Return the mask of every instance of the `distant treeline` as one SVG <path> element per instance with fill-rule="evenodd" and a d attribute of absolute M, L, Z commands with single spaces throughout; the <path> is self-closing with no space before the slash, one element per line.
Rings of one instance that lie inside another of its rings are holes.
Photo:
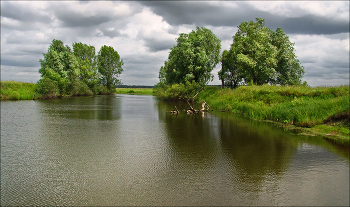
<path fill-rule="evenodd" d="M 154 86 L 150 86 L 138 85 L 118 85 L 120 86 L 116 86 L 116 88 L 154 88 Z"/>

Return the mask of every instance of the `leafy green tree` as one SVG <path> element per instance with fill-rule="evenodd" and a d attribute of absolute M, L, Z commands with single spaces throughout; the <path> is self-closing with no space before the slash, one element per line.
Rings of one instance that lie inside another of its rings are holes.
<path fill-rule="evenodd" d="M 204 85 L 214 78 L 211 72 L 216 65 L 220 60 L 221 41 L 212 33 L 212 31 L 203 27 L 201 28 L 197 27 L 195 32 L 194 30 L 188 34 L 182 33 L 177 40 L 177 45 L 172 48 L 167 60 L 160 70 L 159 77 L 161 82 L 169 85 L 177 83 L 195 82 Z"/>
<path fill-rule="evenodd" d="M 124 64 L 117 51 L 115 51 L 113 47 L 104 45 L 105 46 L 102 46 L 99 52 L 97 57 L 98 59 L 98 70 L 101 75 L 101 83 L 109 89 L 110 91 L 114 89 L 115 85 L 117 85 L 121 83 L 118 77 L 121 73 L 123 70 L 122 66 Z"/>
<path fill-rule="evenodd" d="M 44 54 L 44 59 L 40 59 L 41 67 L 39 70 L 39 72 L 45 81 L 40 82 L 38 84 L 45 83 L 49 80 L 53 81 L 57 85 L 60 95 L 64 95 L 70 92 L 72 88 L 73 83 L 77 78 L 79 74 L 78 62 L 76 58 L 71 50 L 69 46 L 64 46 L 63 42 L 59 40 L 54 39 L 48 49 L 48 53 Z"/>
<path fill-rule="evenodd" d="M 304 69 L 301 65 L 294 52 L 294 43 L 291 43 L 288 36 L 284 33 L 282 29 L 278 27 L 276 31 L 272 33 L 272 44 L 277 47 L 277 66 L 276 68 L 277 76 L 274 82 L 281 85 L 296 85 L 301 84 L 301 79 L 305 73 Z"/>
<path fill-rule="evenodd" d="M 229 51 L 230 67 L 238 68 L 238 76 L 242 77 L 247 84 L 261 85 L 267 83 L 286 85 L 292 85 L 301 84 L 301 79 L 304 73 L 304 70 L 296 56 L 293 49 L 294 44 L 290 42 L 289 37 L 279 27 L 275 32 L 265 27 L 265 23 L 264 19 L 256 18 L 256 22 L 243 22 L 238 26 L 239 30 L 233 37 L 233 43 Z M 223 77 L 224 73 L 222 72 L 218 75 Z"/>
<path fill-rule="evenodd" d="M 79 77 L 80 80 L 86 84 L 89 88 L 93 90 L 99 84 L 100 80 L 100 73 L 98 72 L 97 65 L 97 57 L 95 53 L 95 47 L 90 45 L 84 44 L 80 42 L 78 43 L 74 42 L 76 43 L 73 43 L 73 52 L 78 61 L 80 70 Z"/>
<path fill-rule="evenodd" d="M 239 30 L 233 37 L 234 41 L 232 45 L 230 50 L 233 54 L 233 58 L 234 64 L 238 69 L 240 73 L 244 78 L 246 83 L 251 81 L 257 85 L 261 85 L 269 82 L 275 78 L 276 73 L 275 69 L 277 65 L 277 48 L 272 44 L 271 39 L 271 30 L 265 27 L 263 19 L 257 18 L 255 24 L 253 21 L 247 22 L 243 22 L 238 26 Z"/>
<path fill-rule="evenodd" d="M 222 82 L 222 87 L 224 87 L 226 85 L 232 87 L 230 88 L 235 88 L 237 87 L 239 82 L 241 82 L 242 78 L 240 73 L 239 73 L 238 69 L 233 62 L 232 53 L 232 52 L 225 50 L 224 50 L 222 54 L 221 61 L 222 65 L 222 69 L 218 72 L 219 78 Z"/>

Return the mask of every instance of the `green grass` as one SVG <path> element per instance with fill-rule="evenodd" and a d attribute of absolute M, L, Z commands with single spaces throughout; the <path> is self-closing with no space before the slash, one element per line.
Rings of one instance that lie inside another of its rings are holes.
<path fill-rule="evenodd" d="M 0 83 L 1 85 L 0 100 L 29 100 L 34 99 L 35 91 L 37 86 L 33 83 L 29 83 L 10 81 L 1 81 Z"/>
<path fill-rule="evenodd" d="M 349 141 L 348 124 L 349 116 L 349 86 L 331 87 L 320 87 L 314 88 L 303 86 L 291 86 L 287 87 L 264 85 L 262 86 L 243 86 L 236 89 L 222 89 L 215 87 L 208 87 L 198 95 L 198 101 L 205 101 L 210 105 L 212 109 L 236 113 L 240 113 L 249 118 L 259 120 L 269 120 L 299 127 L 305 127 L 311 130 L 321 132 L 328 135 L 331 130 L 333 136 L 347 137 Z M 325 124 L 325 121 L 344 113 L 342 124 L 335 125 Z M 344 117 L 348 121 L 344 122 Z"/>
<path fill-rule="evenodd" d="M 37 93 L 36 95 L 37 84 L 33 83 L 29 83 L 12 81 L 0 81 L 1 87 L 0 100 L 31 100 L 35 97 L 36 99 L 41 98 Z M 152 95 L 153 93 L 153 89 L 151 88 L 116 88 L 115 93 L 122 94 L 129 94 L 148 95 Z"/>
<path fill-rule="evenodd" d="M 116 93 L 119 94 L 130 94 L 147 95 L 152 95 L 153 93 L 153 89 L 151 88 L 116 88 Z"/>

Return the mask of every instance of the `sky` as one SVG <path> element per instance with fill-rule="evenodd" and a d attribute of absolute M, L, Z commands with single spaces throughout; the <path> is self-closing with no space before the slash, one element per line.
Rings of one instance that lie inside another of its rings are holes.
<path fill-rule="evenodd" d="M 311 87 L 349 85 L 349 1 L 197 1 L 5 1 L 1 0 L 1 80 L 9 80 L 35 83 L 41 78 L 39 73 L 40 65 L 39 61 L 47 51 L 53 39 L 59 39 L 72 48 L 73 42 L 81 42 L 95 47 L 97 53 L 103 45 L 112 46 L 120 55 L 124 62 L 123 71 L 120 78 L 124 85 L 141 85 L 152 86 L 158 82 L 159 69 L 167 59 L 171 48 L 176 44 L 176 39 L 180 33 L 189 33 L 198 26 L 210 29 L 221 41 L 222 50 L 228 50 L 233 42 L 233 37 L 238 30 L 237 26 L 243 21 L 255 21 L 256 17 L 265 19 L 265 26 L 275 31 L 279 26 L 289 37 L 291 42 L 295 43 L 294 48 L 297 56 L 305 70 L 303 81 L 307 81 Z M 220 62 L 213 70 L 214 79 L 209 85 L 221 85 L 217 74 L 221 67 Z"/>

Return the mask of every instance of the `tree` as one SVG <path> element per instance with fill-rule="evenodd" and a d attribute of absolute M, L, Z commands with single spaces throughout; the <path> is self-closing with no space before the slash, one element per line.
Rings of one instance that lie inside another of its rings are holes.
<path fill-rule="evenodd" d="M 234 65 L 232 56 L 232 52 L 225 50 L 224 50 L 222 54 L 221 61 L 222 65 L 222 69 L 218 72 L 219 78 L 222 82 L 222 87 L 224 87 L 226 85 L 232 87 L 230 88 L 235 88 L 237 87 L 239 82 L 241 82 L 242 78 L 240 72 L 239 74 L 238 68 Z"/>
<path fill-rule="evenodd" d="M 271 42 L 271 30 L 265 27 L 263 19 L 257 18 L 257 22 L 255 24 L 253 21 L 247 22 L 243 22 L 238 26 L 239 30 L 233 37 L 234 41 L 232 45 L 230 50 L 233 54 L 233 60 L 235 65 L 238 69 L 245 80 L 245 82 L 253 81 L 254 84 L 259 85 L 270 82 L 271 80 L 275 78 L 277 62 L 276 56 L 277 54 L 277 49 Z"/>
<path fill-rule="evenodd" d="M 277 49 L 277 65 L 276 70 L 277 74 L 276 78 L 274 82 L 281 85 L 294 85 L 301 84 L 301 79 L 305 73 L 304 69 L 301 65 L 294 52 L 294 43 L 291 43 L 288 36 L 284 33 L 282 29 L 278 27 L 276 31 L 272 33 L 272 43 Z"/>
<path fill-rule="evenodd" d="M 122 68 L 123 64 L 124 64 L 117 51 L 115 51 L 113 47 L 104 45 L 105 46 L 102 46 L 99 52 L 97 57 L 98 59 L 98 70 L 101 75 L 101 82 L 105 87 L 106 85 L 109 90 L 111 90 L 116 86 L 114 85 L 120 84 L 120 80 L 118 80 L 118 76 L 120 75 L 123 70 Z"/>
<path fill-rule="evenodd" d="M 64 95 L 72 90 L 72 86 L 74 82 L 77 78 L 79 73 L 78 62 L 76 58 L 71 50 L 69 46 L 65 46 L 61 40 L 56 40 L 54 39 L 48 49 L 48 53 L 44 54 L 44 59 L 40 59 L 41 67 L 38 72 L 41 73 L 41 77 L 46 80 L 37 83 L 40 84 L 45 84 L 50 81 L 54 82 L 49 86 L 55 87 L 57 86 L 60 95 Z M 44 91 L 50 91 L 49 89 Z"/>
<path fill-rule="evenodd" d="M 264 23 L 265 23 L 264 19 L 256 18 L 256 22 L 243 22 L 238 26 L 239 30 L 233 37 L 233 43 L 229 51 L 231 64 L 233 64 L 229 67 L 236 67 L 241 78 L 243 78 L 246 83 L 252 82 L 253 84 L 260 85 L 267 83 L 286 85 L 286 84 L 290 85 L 301 84 L 301 79 L 304 73 L 304 70 L 299 61 L 294 53 L 293 43 L 290 42 L 288 37 L 279 27 L 275 32 L 265 27 Z"/>
<path fill-rule="evenodd" d="M 195 32 L 194 30 L 188 34 L 182 33 L 177 40 L 177 45 L 172 48 L 169 54 L 168 59 L 162 67 L 161 67 L 159 75 L 160 81 L 169 85 L 177 83 L 195 82 L 204 85 L 214 78 L 211 72 L 216 65 L 220 60 L 221 41 L 212 33 L 212 31 L 203 27 L 201 28 L 197 27 Z"/>
<path fill-rule="evenodd" d="M 97 60 L 95 52 L 95 47 L 90 45 L 84 44 L 80 42 L 78 43 L 74 42 L 76 43 L 73 43 L 73 52 L 77 59 L 79 64 L 80 71 L 79 75 L 79 79 L 86 84 L 89 88 L 93 90 L 98 84 L 100 81 L 100 73 L 98 72 L 97 65 Z"/>

